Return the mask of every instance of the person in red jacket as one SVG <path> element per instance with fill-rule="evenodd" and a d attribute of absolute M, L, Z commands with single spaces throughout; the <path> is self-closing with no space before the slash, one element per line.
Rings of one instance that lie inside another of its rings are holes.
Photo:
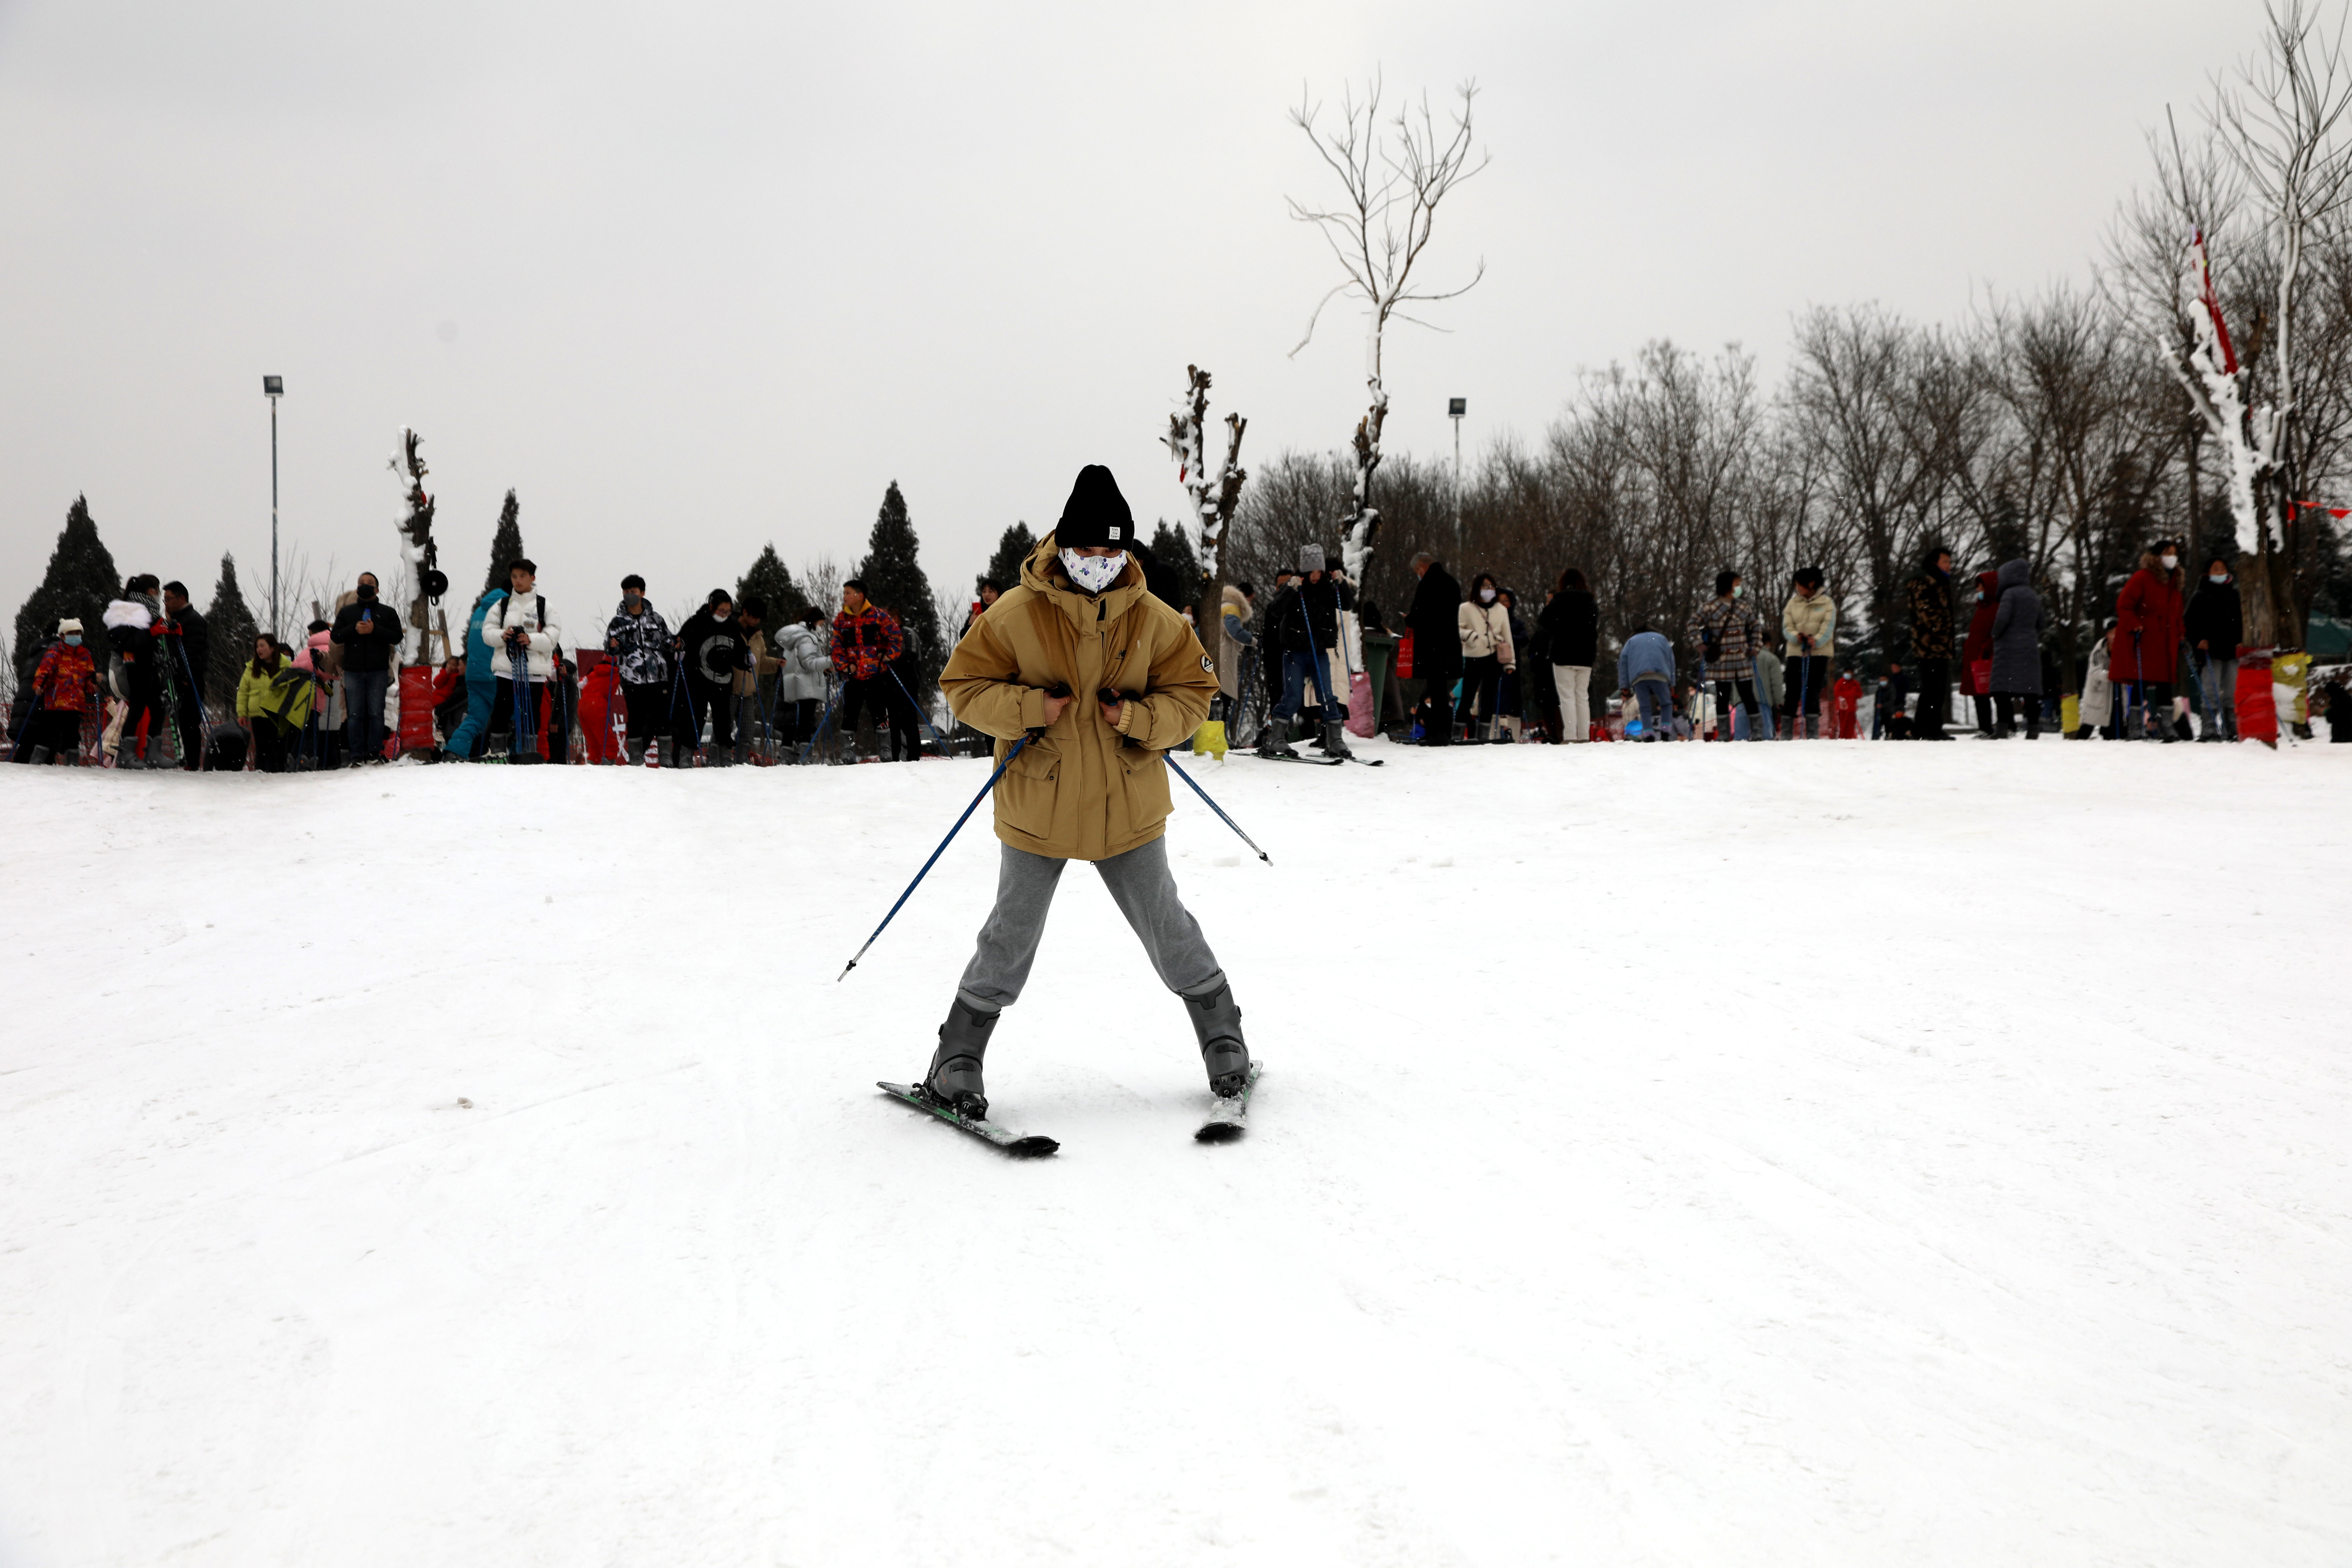
<path fill-rule="evenodd" d="M 2168 742 L 2178 739 L 2169 722 L 2178 650 L 2184 639 L 2183 593 L 2185 579 L 2176 542 L 2161 539 L 2141 558 L 2140 566 L 2118 595 L 2110 662 L 2110 680 L 2131 690 L 2143 721 Z"/>
<path fill-rule="evenodd" d="M 1971 697 L 1979 736 L 1993 736 L 1992 708 L 1988 677 L 1992 653 L 1992 630 L 1998 608 L 1999 593 L 1996 571 L 1987 571 L 1977 574 L 1975 596 L 1961 656 L 1961 689 Z"/>
<path fill-rule="evenodd" d="M 33 709 L 19 744 L 29 763 L 38 764 L 61 760 L 69 763 L 78 761 L 83 716 L 96 710 L 97 680 L 93 656 L 83 644 L 83 625 L 78 618 L 67 618 L 59 623 L 59 639 L 44 652 L 32 679 Z"/>
<path fill-rule="evenodd" d="M 1834 720 L 1834 737 L 1843 740 L 1859 739 L 1858 707 L 1864 689 L 1849 670 L 1838 676 L 1832 691 Z"/>
<path fill-rule="evenodd" d="M 903 632 L 897 618 L 887 610 L 868 601 L 865 582 L 852 578 L 842 585 L 843 608 L 832 624 L 831 659 L 844 684 L 839 700 L 838 733 L 855 735 L 861 709 L 870 714 L 878 727 L 902 725 L 901 702 L 895 700 L 897 681 L 891 668 L 905 651 Z M 907 761 L 915 760 L 919 752 L 910 745 Z M 910 738 L 913 725 L 904 723 Z"/>

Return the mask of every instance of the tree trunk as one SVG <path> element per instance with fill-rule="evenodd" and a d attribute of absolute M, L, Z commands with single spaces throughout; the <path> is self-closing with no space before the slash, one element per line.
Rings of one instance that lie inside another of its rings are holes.
<path fill-rule="evenodd" d="M 2305 639 L 2304 618 L 2297 605 L 2291 565 L 2265 537 L 2257 552 L 2239 555 L 2235 566 L 2242 598 L 2246 646 L 2260 647 L 2301 647 Z"/>

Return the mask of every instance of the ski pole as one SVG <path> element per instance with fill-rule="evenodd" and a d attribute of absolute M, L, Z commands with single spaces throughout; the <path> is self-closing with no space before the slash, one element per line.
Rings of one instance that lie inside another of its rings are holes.
<path fill-rule="evenodd" d="M 1270 864 L 1270 857 L 1211 798 L 1203 788 L 1190 777 L 1189 772 L 1177 763 L 1172 752 L 1163 753 L 1163 759 L 1171 769 L 1192 788 L 1216 815 L 1256 854 L 1263 863 Z"/>
<path fill-rule="evenodd" d="M 1811 655 L 1807 653 L 1801 657 L 1801 694 L 1799 709 L 1792 726 L 1792 741 L 1806 738 L 1803 732 L 1808 714 L 1809 681 Z"/>
<path fill-rule="evenodd" d="M 889 668 L 894 679 L 914 710 L 922 727 L 941 747 L 942 756 L 951 756 L 951 752 L 944 737 L 938 732 L 924 714 L 920 704 L 917 703 L 911 692 L 894 667 L 885 667 Z"/>
<path fill-rule="evenodd" d="M 982 800 L 986 798 L 997 781 L 1029 742 L 1044 731 L 1034 729 L 1014 743 L 1005 757 L 965 809 L 881 921 L 836 978 L 838 984 L 854 968 L 903 906 Z"/>
<path fill-rule="evenodd" d="M 801 761 L 803 765 L 810 761 L 816 744 L 832 721 L 845 689 L 845 681 L 835 689 L 819 723 L 801 747 Z"/>
<path fill-rule="evenodd" d="M 199 772 L 208 768 L 209 738 L 209 722 L 200 687 L 196 681 L 192 661 L 184 640 L 180 640 L 176 645 L 183 668 L 189 676 L 189 689 L 195 702 L 198 721 L 199 746 Z"/>

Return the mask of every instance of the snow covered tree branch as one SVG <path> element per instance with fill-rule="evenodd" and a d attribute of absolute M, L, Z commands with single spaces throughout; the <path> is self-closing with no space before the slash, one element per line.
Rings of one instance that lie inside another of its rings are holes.
<path fill-rule="evenodd" d="M 1344 97 L 1339 125 L 1328 132 L 1318 127 L 1321 108 L 1304 99 L 1291 116 L 1341 185 L 1340 201 L 1328 206 L 1289 198 L 1291 216 L 1318 228 L 1339 263 L 1342 276 L 1316 306 L 1294 356 L 1310 342 L 1321 312 L 1335 299 L 1349 295 L 1363 300 L 1367 313 L 1366 375 L 1370 404 L 1351 439 L 1358 470 L 1351 514 L 1341 526 L 1342 554 L 1349 577 L 1361 583 L 1380 523 L 1370 490 L 1389 400 L 1381 379 L 1384 327 L 1409 302 L 1446 300 L 1465 292 L 1484 277 L 1483 258 L 1469 280 L 1456 288 L 1432 290 L 1415 287 L 1413 272 L 1433 233 L 1434 213 L 1452 190 L 1486 166 L 1486 155 L 1474 153 L 1475 83 L 1460 86 L 1450 131 L 1439 131 L 1425 96 L 1416 116 L 1409 107 L 1385 121 L 1381 115 L 1381 85 L 1376 78 L 1359 99 L 1351 87 Z"/>
<path fill-rule="evenodd" d="M 1170 432 L 1161 438 L 1180 467 L 1180 482 L 1185 489 L 1198 527 L 1206 567 L 1194 616 L 1204 647 L 1214 658 L 1222 642 L 1208 633 L 1218 625 L 1225 577 L 1226 541 L 1247 473 L 1237 461 L 1247 421 L 1236 412 L 1226 416 L 1228 440 L 1224 460 L 1213 479 L 1204 435 L 1211 374 L 1196 365 L 1188 365 L 1188 391 L 1180 412 L 1170 415 Z"/>
<path fill-rule="evenodd" d="M 436 503 L 423 487 L 429 469 L 421 456 L 421 437 L 413 428 L 403 426 L 394 454 L 388 465 L 401 487 L 406 513 L 395 526 L 400 535 L 403 561 L 417 583 L 418 591 L 410 606 L 407 624 L 419 633 L 417 662 L 431 662 L 433 633 L 428 605 L 436 605 L 446 589 L 446 578 L 437 568 L 437 544 L 430 535 Z M 441 630 L 445 650 L 447 647 L 446 616 Z"/>

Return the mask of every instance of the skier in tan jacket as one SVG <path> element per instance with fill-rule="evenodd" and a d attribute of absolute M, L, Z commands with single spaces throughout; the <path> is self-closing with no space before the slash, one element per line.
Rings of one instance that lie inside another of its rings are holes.
<path fill-rule="evenodd" d="M 1239 1093 L 1249 1064 L 1230 984 L 1171 881 L 1163 836 L 1171 804 L 1164 752 L 1192 740 L 1218 689 L 1215 671 L 1187 621 L 1145 590 L 1143 570 L 1127 552 L 1137 538 L 1132 515 L 1108 468 L 1090 464 L 1081 471 L 1056 529 L 1039 542 L 1012 587 L 960 639 L 940 683 L 957 719 L 993 739 L 1000 762 L 1025 733 L 1032 736 L 996 784 L 993 818 L 1002 847 L 998 894 L 954 995 L 923 1090 L 935 1102 L 977 1118 L 987 1114 L 982 1058 L 1001 1011 L 1022 994 L 1064 864 L 1090 860 L 1165 984 L 1181 999 L 1193 1026 L 1213 1093 Z"/>

